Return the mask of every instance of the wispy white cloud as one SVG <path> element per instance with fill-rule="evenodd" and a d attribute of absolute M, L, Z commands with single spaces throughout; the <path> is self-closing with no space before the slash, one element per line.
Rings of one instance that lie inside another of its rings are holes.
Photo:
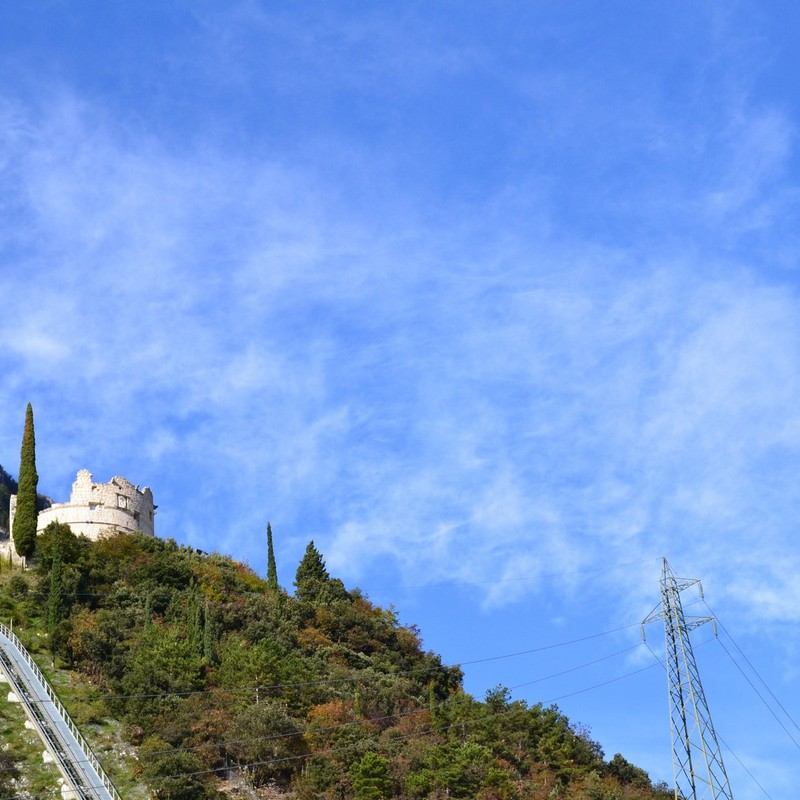
<path fill-rule="evenodd" d="M 6 100 L 2 116 L 3 207 L 14 209 L 21 233 L 3 232 L 19 269 L 3 278 L 4 295 L 29 301 L 10 306 L 0 325 L 10 356 L 2 395 L 10 408 L 34 394 L 49 447 L 41 452 L 54 494 L 78 466 L 133 474 L 162 492 L 160 523 L 172 534 L 191 529 L 201 545 L 259 553 L 264 518 L 278 516 L 295 550 L 303 538 L 322 537 L 331 565 L 359 581 L 379 558 L 391 557 L 407 580 L 507 581 L 487 594 L 487 605 L 508 603 L 550 580 L 545 575 L 666 554 L 683 567 L 720 574 L 720 592 L 764 618 L 791 611 L 770 593 L 747 592 L 791 539 L 792 469 L 798 458 L 798 297 L 793 285 L 765 279 L 745 260 L 724 250 L 712 260 L 666 237 L 636 237 L 616 246 L 562 233 L 552 173 L 541 165 L 559 137 L 549 138 L 519 178 L 429 221 L 396 203 L 388 220 L 368 213 L 318 169 L 202 145 L 180 153 L 152 134 L 133 137 L 96 106 L 62 88 L 37 109 Z M 780 176 L 793 144 L 792 126 L 773 109 L 755 113 L 737 103 L 696 142 L 686 126 L 675 129 L 637 83 L 627 83 L 625 120 L 614 106 L 595 118 L 615 132 L 602 152 L 614 162 L 624 128 L 638 153 L 653 152 L 658 181 L 631 183 L 631 194 L 610 201 L 625 218 L 638 203 L 653 218 L 672 203 L 669 221 L 693 215 L 701 237 L 724 223 L 741 234 L 779 224 L 792 189 Z M 507 83 L 542 106 L 536 130 L 554 119 L 583 148 L 580 122 L 598 105 L 584 75 L 547 69 Z M 453 74 L 479 65 L 504 82 L 503 65 L 454 46 L 440 68 Z M 666 176 L 683 157 L 698 164 L 717 146 L 703 180 Z M 771 573 L 780 596 L 791 597 L 792 561 Z M 651 596 L 635 570 L 620 581 L 626 593 Z M 1 434 L 0 446 L 13 457 L 18 446 L 13 424 Z M 392 59 L 408 52 L 408 42 L 395 40 Z M 209 532 L 195 522 L 199 503 Z"/>

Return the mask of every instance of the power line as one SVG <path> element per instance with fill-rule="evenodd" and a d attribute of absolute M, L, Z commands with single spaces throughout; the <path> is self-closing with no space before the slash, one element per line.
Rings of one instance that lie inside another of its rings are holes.
<path fill-rule="evenodd" d="M 771 689 L 722 622 L 713 611 L 707 603 L 704 603 L 726 635 L 775 702 L 795 728 L 800 732 L 800 727 L 780 701 Z M 732 656 L 728 653 L 729 657 L 733 660 Z M 793 737 L 789 734 L 793 741 Z M 762 702 L 765 702 L 762 697 Z"/>
<path fill-rule="evenodd" d="M 588 692 L 636 675 L 651 669 L 656 665 L 648 665 L 638 669 L 613 678 L 576 691 L 571 692 L 551 699 L 543 702 L 548 703 L 553 703 L 557 701 Z"/>
<path fill-rule="evenodd" d="M 641 643 L 630 647 L 577 666 L 560 671 L 556 673 L 509 687 L 509 689 L 516 689 L 535 684 L 552 678 L 557 677 L 585 668 L 625 653 L 630 652 L 641 647 Z"/>
<path fill-rule="evenodd" d="M 592 634 L 566 641 L 504 655 L 468 661 L 458 662 L 457 666 L 464 666 L 483 663 L 535 653 L 558 648 L 598 638 L 622 631 L 633 627 L 637 627 L 640 623 L 633 623 L 622 626 L 595 634 Z"/>
<path fill-rule="evenodd" d="M 724 739 L 718 733 L 718 738 L 752 780 L 769 800 L 773 800 L 771 796 L 767 791 L 743 762 L 736 753 Z"/>
<path fill-rule="evenodd" d="M 797 748 L 800 749 L 800 744 L 792 735 L 787 728 L 750 679 L 722 642 L 720 639 L 719 644 L 723 650 L 728 656 L 750 686 L 790 739 Z"/>

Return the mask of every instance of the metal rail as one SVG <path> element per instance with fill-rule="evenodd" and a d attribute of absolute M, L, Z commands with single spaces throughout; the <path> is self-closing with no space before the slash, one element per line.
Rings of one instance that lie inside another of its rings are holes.
<path fill-rule="evenodd" d="M 63 776 L 71 785 L 71 789 L 80 800 L 122 800 L 116 789 L 51 686 L 36 663 L 11 629 L 0 622 L 0 669 L 23 704 L 29 717 L 37 729 L 48 750 L 56 761 Z"/>

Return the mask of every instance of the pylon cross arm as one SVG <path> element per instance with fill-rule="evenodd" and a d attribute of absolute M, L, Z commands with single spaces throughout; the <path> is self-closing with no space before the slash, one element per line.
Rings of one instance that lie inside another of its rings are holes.
<path fill-rule="evenodd" d="M 684 618 L 685 622 L 686 630 L 689 631 L 693 630 L 709 622 L 714 622 L 714 617 L 708 617 L 690 616 Z"/>

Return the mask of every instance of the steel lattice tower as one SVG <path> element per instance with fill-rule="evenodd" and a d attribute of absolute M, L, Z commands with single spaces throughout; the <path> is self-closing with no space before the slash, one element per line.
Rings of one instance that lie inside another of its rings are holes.
<path fill-rule="evenodd" d="M 691 631 L 709 621 L 713 621 L 712 617 L 685 617 L 679 593 L 697 583 L 702 598 L 702 588 L 698 579 L 679 579 L 674 576 L 665 558 L 660 583 L 661 601 L 642 623 L 660 620 L 664 623 L 666 649 L 666 668 L 668 683 L 675 794 L 676 800 L 733 800 L 732 794 L 700 678 L 689 635 Z"/>

